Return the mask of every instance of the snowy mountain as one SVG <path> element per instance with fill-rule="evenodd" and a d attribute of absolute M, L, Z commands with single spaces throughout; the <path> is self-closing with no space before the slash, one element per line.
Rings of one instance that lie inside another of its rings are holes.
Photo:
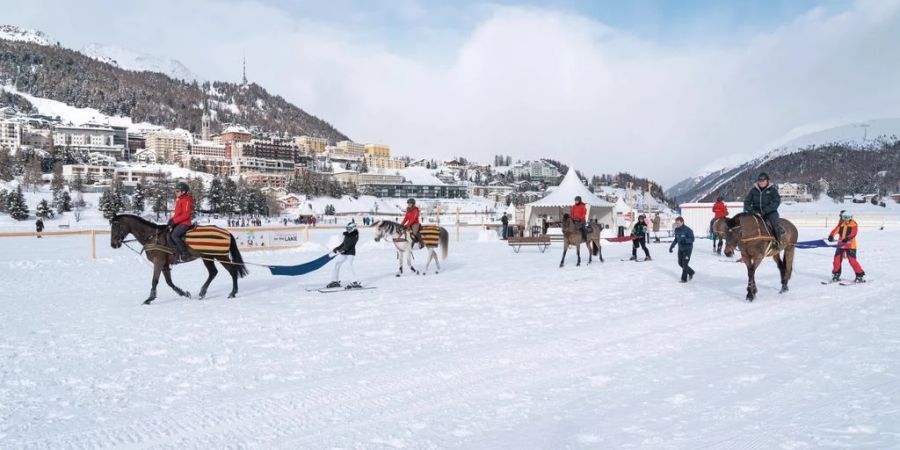
<path fill-rule="evenodd" d="M 81 49 L 81 52 L 90 57 L 102 62 L 115 65 L 126 70 L 162 73 L 172 78 L 180 80 L 201 82 L 205 80 L 194 73 L 178 60 L 161 56 L 136 52 L 116 46 L 96 43 L 91 43 Z"/>
<path fill-rule="evenodd" d="M 50 41 L 46 34 L 40 31 L 29 29 L 27 29 L 12 25 L 0 25 L 0 39 L 13 41 L 26 42 L 41 45 L 51 45 Z"/>
<path fill-rule="evenodd" d="M 819 191 L 818 180 L 823 179 L 830 185 L 829 194 L 833 196 L 856 193 L 856 189 L 893 191 L 896 187 L 891 181 L 900 175 L 900 139 L 900 118 L 882 118 L 809 131 L 812 127 L 803 127 L 789 133 L 777 141 L 767 152 L 756 158 L 738 165 L 722 169 L 703 176 L 693 177 L 677 183 L 668 193 L 674 192 L 681 202 L 692 202 L 711 198 L 718 194 L 731 198 L 746 190 L 758 171 L 767 171 L 780 182 L 793 182 L 806 184 L 814 193 Z"/>

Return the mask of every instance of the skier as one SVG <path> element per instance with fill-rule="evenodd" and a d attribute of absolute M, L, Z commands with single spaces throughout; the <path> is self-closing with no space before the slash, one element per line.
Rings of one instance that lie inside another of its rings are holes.
<path fill-rule="evenodd" d="M 770 184 L 769 176 L 764 172 L 759 174 L 757 182 L 747 195 L 744 201 L 744 212 L 760 214 L 772 229 L 776 238 L 776 246 L 780 246 L 783 238 L 783 231 L 780 226 L 778 209 L 781 200 L 777 189 L 774 185 Z"/>
<path fill-rule="evenodd" d="M 506 213 L 504 213 L 501 218 L 502 230 L 502 240 L 506 240 L 506 239 L 508 235 L 508 225 L 509 221 L 508 217 Z"/>
<path fill-rule="evenodd" d="M 419 208 L 416 205 L 415 199 L 411 198 L 407 200 L 408 207 L 405 215 L 401 223 L 401 225 L 409 229 L 412 238 L 413 244 L 418 243 L 420 249 L 424 247 L 422 240 L 421 242 L 420 229 L 421 225 L 419 220 L 420 212 Z"/>
<path fill-rule="evenodd" d="M 858 225 L 853 218 L 851 213 L 845 211 L 841 213 L 841 221 L 830 233 L 828 237 L 829 242 L 835 242 L 835 235 L 839 235 L 838 243 L 833 262 L 832 282 L 840 282 L 843 257 L 845 256 L 856 274 L 855 282 L 860 283 L 866 282 L 864 279 L 865 273 L 856 258 L 857 250 L 857 245 L 856 238 L 858 231 Z"/>
<path fill-rule="evenodd" d="M 172 218 L 168 222 L 168 228 L 170 232 L 170 244 L 176 248 L 178 258 L 175 262 L 177 263 L 184 262 L 190 259 L 190 255 L 184 240 L 185 235 L 192 225 L 193 199 L 189 192 L 189 186 L 184 182 L 177 182 L 175 188 L 176 202 Z"/>
<path fill-rule="evenodd" d="M 575 202 L 571 208 L 570 215 L 575 225 L 581 232 L 583 241 L 587 241 L 586 219 L 587 213 L 587 209 L 580 196 L 576 196 L 574 200 Z"/>
<path fill-rule="evenodd" d="M 712 208 L 715 217 L 711 220 L 709 230 L 710 236 L 714 232 L 713 227 L 713 223 L 718 219 L 725 219 L 728 215 L 728 209 L 723 200 L 723 198 L 720 194 L 716 199 L 716 201 Z"/>
<path fill-rule="evenodd" d="M 642 248 L 645 254 L 645 261 L 649 261 L 652 260 L 649 252 L 646 246 L 647 226 L 645 222 L 645 216 L 640 214 L 632 230 L 631 235 L 633 238 L 633 245 L 632 256 L 629 260 L 637 261 L 637 248 Z"/>
<path fill-rule="evenodd" d="M 37 219 L 35 223 L 36 231 L 37 233 L 41 233 L 44 229 L 44 225 L 43 220 L 39 217 Z M 37 238 L 41 238 L 41 234 L 38 234 Z"/>
<path fill-rule="evenodd" d="M 694 235 L 692 229 L 684 224 L 684 219 L 679 216 L 675 220 L 674 240 L 670 246 L 669 251 L 671 254 L 677 242 L 678 246 L 678 265 L 682 268 L 681 283 L 686 283 L 693 278 L 695 271 L 689 267 L 689 263 L 693 247 Z"/>
<path fill-rule="evenodd" d="M 340 269 L 345 262 L 348 263 L 351 276 L 355 279 L 356 275 L 353 265 L 353 261 L 356 253 L 355 247 L 359 239 L 359 234 L 355 222 L 351 221 L 346 225 L 342 243 L 333 249 L 332 253 L 338 255 L 333 272 L 332 281 L 325 287 L 329 289 L 341 287 L 340 276 Z M 361 288 L 363 286 L 357 281 L 353 281 L 344 288 L 349 289 Z"/>

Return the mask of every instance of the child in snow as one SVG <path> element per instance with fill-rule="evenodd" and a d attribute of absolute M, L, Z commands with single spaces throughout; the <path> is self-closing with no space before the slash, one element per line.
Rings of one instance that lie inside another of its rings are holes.
<path fill-rule="evenodd" d="M 632 230 L 631 235 L 633 238 L 633 248 L 631 260 L 637 261 L 637 248 L 642 248 L 645 254 L 645 261 L 651 261 L 651 256 L 646 246 L 647 226 L 645 222 L 645 216 L 640 214 Z"/>
<path fill-rule="evenodd" d="M 689 263 L 692 251 L 694 239 L 694 234 L 691 228 L 684 224 L 684 219 L 679 216 L 675 220 L 674 240 L 670 246 L 669 252 L 672 253 L 676 243 L 678 246 L 678 264 L 682 269 L 681 282 L 686 283 L 693 278 L 695 271 L 689 267 Z"/>
<path fill-rule="evenodd" d="M 359 238 L 359 234 L 355 222 L 351 222 L 346 225 L 342 243 L 337 247 L 333 249 L 333 253 L 338 255 L 336 259 L 336 263 L 333 272 L 332 282 L 327 285 L 326 288 L 336 288 L 341 286 L 340 279 L 340 269 L 345 262 L 347 263 L 353 280 L 357 278 L 353 266 L 353 260 L 355 256 L 355 247 Z M 353 281 L 346 286 L 347 289 L 359 288 L 363 286 L 357 281 Z"/>
<path fill-rule="evenodd" d="M 845 211 L 841 213 L 841 222 L 832 230 L 827 238 L 830 243 L 835 241 L 834 235 L 838 234 L 838 243 L 833 262 L 832 281 L 836 282 L 840 281 L 843 257 L 845 256 L 856 274 L 855 282 L 860 283 L 865 282 L 864 278 L 865 273 L 856 258 L 857 248 L 856 238 L 858 231 L 858 225 L 853 218 L 851 213 Z"/>

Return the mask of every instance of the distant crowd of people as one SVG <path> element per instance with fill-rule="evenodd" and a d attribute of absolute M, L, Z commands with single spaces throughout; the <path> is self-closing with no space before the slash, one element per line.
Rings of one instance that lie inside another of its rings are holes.
<path fill-rule="evenodd" d="M 233 219 L 229 218 L 227 221 L 229 227 L 249 227 L 256 226 L 258 227 L 263 225 L 262 219 L 258 218 L 239 218 Z"/>

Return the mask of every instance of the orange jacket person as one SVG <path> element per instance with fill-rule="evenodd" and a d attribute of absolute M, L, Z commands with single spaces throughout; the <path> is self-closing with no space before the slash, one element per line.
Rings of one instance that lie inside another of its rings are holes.
<path fill-rule="evenodd" d="M 184 262 L 191 258 L 184 240 L 185 235 L 192 225 L 193 199 L 189 192 L 189 188 L 187 184 L 183 182 L 177 182 L 175 190 L 176 199 L 177 198 L 172 218 L 168 221 L 168 225 L 171 231 L 170 238 L 178 252 L 179 262 Z"/>
<path fill-rule="evenodd" d="M 841 221 L 830 233 L 827 240 L 832 243 L 835 239 L 833 236 L 838 235 L 838 243 L 833 262 L 832 278 L 832 282 L 836 282 L 840 281 L 843 257 L 846 256 L 848 261 L 856 274 L 855 282 L 860 283 L 865 282 L 864 278 L 865 273 L 856 258 L 857 250 L 857 245 L 856 238 L 858 231 L 858 225 L 853 218 L 851 213 L 842 210 L 841 215 Z"/>

